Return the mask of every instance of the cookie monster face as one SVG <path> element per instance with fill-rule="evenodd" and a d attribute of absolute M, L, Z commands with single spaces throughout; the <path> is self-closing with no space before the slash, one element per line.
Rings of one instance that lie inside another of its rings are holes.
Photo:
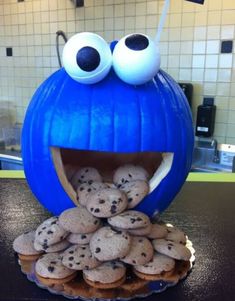
<path fill-rule="evenodd" d="M 90 166 L 97 168 L 107 181 L 112 181 L 112 173 L 118 166 L 128 163 L 141 165 L 146 168 L 151 176 L 150 182 L 150 192 L 136 208 L 146 213 L 150 216 L 157 212 L 163 211 L 171 202 L 182 186 L 189 171 L 191 164 L 194 138 L 191 114 L 186 98 L 178 85 L 172 78 L 159 68 L 160 60 L 156 45 L 145 35 L 130 35 L 120 40 L 115 47 L 113 54 L 105 41 L 99 36 L 88 33 L 83 33 L 74 36 L 69 40 L 64 49 L 63 58 L 64 67 L 50 76 L 38 89 L 32 99 L 27 111 L 23 129 L 22 146 L 22 153 L 26 177 L 33 192 L 41 204 L 56 215 L 77 203 L 76 194 L 66 177 L 65 170 L 66 165 L 81 167 Z"/>

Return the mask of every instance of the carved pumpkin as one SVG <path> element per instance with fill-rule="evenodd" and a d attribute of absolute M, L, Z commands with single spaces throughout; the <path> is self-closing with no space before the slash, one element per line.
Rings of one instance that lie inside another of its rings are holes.
<path fill-rule="evenodd" d="M 191 114 L 186 98 L 177 83 L 168 75 L 160 70 L 154 79 L 143 85 L 135 86 L 127 84 L 120 80 L 111 69 L 108 76 L 98 83 L 91 85 L 80 84 L 69 77 L 63 67 L 43 82 L 34 95 L 27 111 L 23 129 L 22 152 L 26 178 L 33 192 L 42 205 L 54 214 L 58 214 L 64 210 L 76 205 L 76 196 L 65 175 L 64 164 L 75 164 L 79 166 L 90 166 L 97 167 L 100 172 L 110 177 L 113 169 L 123 163 L 131 163 L 143 165 L 152 176 L 150 183 L 150 192 L 136 208 L 151 216 L 156 211 L 161 212 L 169 205 L 184 183 L 190 168 L 194 141 Z"/>

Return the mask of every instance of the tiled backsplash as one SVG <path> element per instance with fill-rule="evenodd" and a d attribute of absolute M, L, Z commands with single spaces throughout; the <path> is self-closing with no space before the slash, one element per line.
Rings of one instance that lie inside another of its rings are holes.
<path fill-rule="evenodd" d="M 130 33 L 137 32 L 142 32 L 154 37 L 164 1 L 134 0 L 84 0 L 85 7 L 75 8 L 73 2 L 69 0 L 26 0 L 22 2 L 15 0 L 0 0 L 0 109 L 3 103 L 15 108 L 15 121 L 22 122 L 26 108 L 35 90 L 42 81 L 53 72 L 59 68 L 55 43 L 57 30 L 63 30 L 70 38 L 75 32 L 88 31 L 96 32 L 105 38 L 109 42 Z M 217 107 L 215 131 L 214 136 L 218 141 L 235 144 L 235 45 L 231 53 L 221 53 L 221 42 L 229 40 L 234 42 L 235 32 L 235 0 L 205 0 L 204 6 L 181 0 L 172 0 L 170 9 L 160 43 L 161 61 L 161 67 L 173 76 L 177 81 L 190 82 L 194 85 L 193 109 L 194 121 L 197 106 L 202 103 L 203 96 L 213 96 Z M 6 48 L 12 48 L 12 56 L 6 56 Z M 63 44 L 61 38 L 61 50 Z"/>

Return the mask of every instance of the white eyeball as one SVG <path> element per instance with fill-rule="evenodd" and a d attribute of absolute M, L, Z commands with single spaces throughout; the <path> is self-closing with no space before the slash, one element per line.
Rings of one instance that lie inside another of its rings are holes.
<path fill-rule="evenodd" d="M 112 54 L 108 44 L 103 38 L 96 34 L 87 32 L 82 32 L 84 33 L 79 33 L 70 38 L 64 47 L 62 57 L 63 64 L 66 71 L 73 79 L 81 83 L 87 84 L 91 84 L 96 83 L 102 80 L 108 73 L 112 65 Z"/>
<path fill-rule="evenodd" d="M 115 47 L 113 53 L 113 67 L 117 75 L 125 82 L 134 85 L 138 85 L 143 84 L 147 82 L 153 78 L 157 73 L 159 69 L 160 65 L 160 56 L 157 45 L 148 36 L 141 34 L 132 34 L 126 36 L 119 41 Z"/>

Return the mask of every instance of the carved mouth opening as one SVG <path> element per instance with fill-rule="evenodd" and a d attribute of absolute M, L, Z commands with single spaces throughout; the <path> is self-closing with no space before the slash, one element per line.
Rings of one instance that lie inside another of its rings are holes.
<path fill-rule="evenodd" d="M 127 164 L 139 165 L 146 169 L 149 175 L 149 184 L 150 188 L 149 193 L 151 193 L 160 183 L 164 179 L 171 169 L 173 161 L 174 154 L 167 152 L 143 152 L 123 153 L 80 150 L 71 149 L 55 147 L 51 147 L 51 152 L 53 161 L 59 180 L 65 191 L 76 205 L 77 201 L 76 193 L 70 182 L 69 174 L 65 172 L 68 165 L 75 171 L 83 167 L 93 167 L 97 169 L 105 182 L 113 183 L 113 174 L 116 169 L 121 166 Z"/>

